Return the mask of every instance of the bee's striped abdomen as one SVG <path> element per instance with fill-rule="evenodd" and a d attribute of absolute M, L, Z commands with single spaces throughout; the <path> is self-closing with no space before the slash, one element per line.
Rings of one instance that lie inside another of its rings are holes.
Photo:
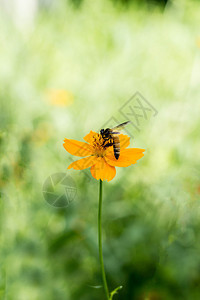
<path fill-rule="evenodd" d="M 118 136 L 113 136 L 113 145 L 114 155 L 116 159 L 118 159 L 120 155 L 120 141 Z"/>

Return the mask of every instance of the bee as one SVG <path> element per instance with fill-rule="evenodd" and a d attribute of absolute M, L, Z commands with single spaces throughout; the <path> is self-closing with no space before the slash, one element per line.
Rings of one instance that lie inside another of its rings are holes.
<path fill-rule="evenodd" d="M 102 129 L 101 128 L 100 133 L 104 141 L 103 144 L 104 148 L 105 147 L 113 146 L 114 155 L 116 159 L 118 159 L 120 155 L 120 142 L 119 137 L 120 131 L 131 121 L 127 121 L 125 122 L 120 124 L 110 129 L 111 128 Z"/>

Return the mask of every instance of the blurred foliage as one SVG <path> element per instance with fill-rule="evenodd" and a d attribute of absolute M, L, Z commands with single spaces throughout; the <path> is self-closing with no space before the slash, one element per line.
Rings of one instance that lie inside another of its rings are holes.
<path fill-rule="evenodd" d="M 156 108 L 159 114 L 145 121 L 140 132 L 135 131 L 130 146 L 146 148 L 145 157 L 134 166 L 117 170 L 117 175 L 113 181 L 104 183 L 103 211 L 104 258 L 110 291 L 122 284 L 123 288 L 113 298 L 131 300 L 200 299 L 200 211 L 199 207 L 200 185 L 199 98 L 200 94 L 199 87 L 200 51 L 198 42 L 200 5 L 198 1 L 180 1 L 169 2 L 164 10 L 154 4 L 151 8 L 144 2 L 131 1 L 127 9 L 118 1 L 83 1 L 76 9 L 70 2 L 56 1 L 39 9 L 32 24 L 19 25 L 1 12 L 0 25 L 0 83 L 0 159 L 0 189 L 1 203 L 0 207 L 1 247 L 0 299 L 29 300 L 43 299 L 92 300 L 104 299 L 98 257 L 97 236 L 98 184 L 88 172 L 66 171 L 71 158 L 61 145 L 64 138 L 82 139 L 90 130 L 99 130 L 112 116 L 120 122 L 125 121 L 119 110 L 137 90 Z M 56 208 L 45 202 L 42 194 L 43 184 L 48 176 L 60 172 L 67 172 L 75 180 L 77 188 L 77 198 L 65 208 Z"/>

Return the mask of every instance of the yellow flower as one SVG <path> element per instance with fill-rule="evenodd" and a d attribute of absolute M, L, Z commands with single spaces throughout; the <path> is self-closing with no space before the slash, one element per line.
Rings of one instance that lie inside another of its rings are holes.
<path fill-rule="evenodd" d="M 137 160 L 144 156 L 143 152 L 145 151 L 144 149 L 134 148 L 127 148 L 130 143 L 130 139 L 127 135 L 119 134 L 120 144 L 120 155 L 118 159 L 115 158 L 113 150 L 113 146 L 106 147 L 106 143 L 109 143 L 109 141 L 105 142 L 101 135 L 101 134 L 92 131 L 83 138 L 87 143 L 65 138 L 63 146 L 70 154 L 84 158 L 78 160 L 72 163 L 68 167 L 68 169 L 82 170 L 91 167 L 91 173 L 94 178 L 98 180 L 100 179 L 109 181 L 113 179 L 116 175 L 116 171 L 115 167 L 127 167 L 137 162 Z"/>
<path fill-rule="evenodd" d="M 58 89 L 50 89 L 52 90 L 48 91 L 47 97 L 48 101 L 51 105 L 56 106 L 62 107 L 71 105 L 73 103 L 74 99 L 72 93 L 66 90 Z"/>

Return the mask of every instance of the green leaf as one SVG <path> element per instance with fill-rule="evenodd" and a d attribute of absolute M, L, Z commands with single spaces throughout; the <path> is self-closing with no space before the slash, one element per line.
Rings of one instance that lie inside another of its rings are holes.
<path fill-rule="evenodd" d="M 114 295 L 117 294 L 118 290 L 122 289 L 123 286 L 120 286 L 116 288 L 110 293 L 110 297 L 109 300 L 112 300 Z"/>

